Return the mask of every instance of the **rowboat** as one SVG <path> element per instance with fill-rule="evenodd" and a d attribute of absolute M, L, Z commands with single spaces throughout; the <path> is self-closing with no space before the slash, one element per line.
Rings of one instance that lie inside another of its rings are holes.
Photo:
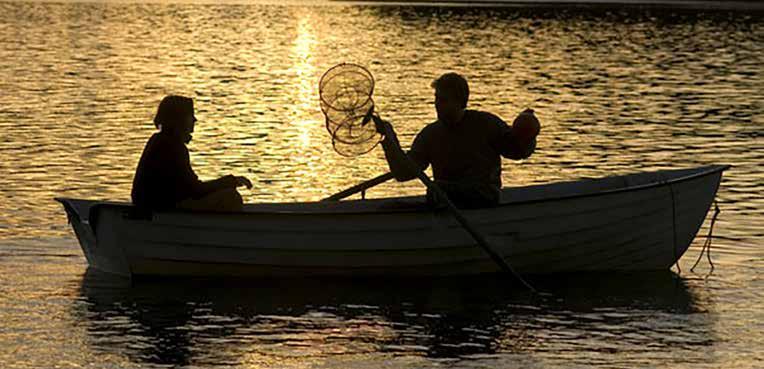
<path fill-rule="evenodd" d="M 359 200 L 247 204 L 241 213 L 174 211 L 146 213 L 128 203 L 67 198 L 57 198 L 64 208 L 89 265 L 100 271 L 125 276 L 306 277 L 318 276 L 379 277 L 471 275 L 498 272 L 499 267 L 455 220 L 450 212 L 425 208 L 423 196 Z M 697 234 L 716 195 L 726 165 L 711 165 L 702 167 L 645 172 L 600 178 L 503 189 L 501 204 L 496 207 L 463 211 L 464 217 L 482 233 L 497 253 L 521 274 L 542 274 L 563 272 L 667 270 L 682 257 Z"/>

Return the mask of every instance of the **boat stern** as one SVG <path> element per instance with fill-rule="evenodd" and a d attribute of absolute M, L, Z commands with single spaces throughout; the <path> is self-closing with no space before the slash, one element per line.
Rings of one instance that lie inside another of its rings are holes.
<path fill-rule="evenodd" d="M 76 237 L 90 266 L 101 271 L 122 276 L 131 277 L 130 269 L 122 251 L 116 242 L 109 242 L 108 237 L 101 236 L 98 227 L 91 220 L 97 218 L 92 215 L 97 214 L 99 201 L 59 198 L 54 198 L 63 206 Z"/>

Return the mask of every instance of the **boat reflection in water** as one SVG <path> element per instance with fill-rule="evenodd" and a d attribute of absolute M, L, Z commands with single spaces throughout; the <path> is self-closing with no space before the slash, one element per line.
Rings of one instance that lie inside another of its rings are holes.
<path fill-rule="evenodd" d="M 276 280 L 162 279 L 125 281 L 89 268 L 83 279 L 80 291 L 86 309 L 74 309 L 75 318 L 87 328 L 89 343 L 98 351 L 121 355 L 138 364 L 195 365 L 273 365 L 286 366 L 310 360 L 328 363 L 339 358 L 345 363 L 358 359 L 362 363 L 406 357 L 424 361 L 445 359 L 498 360 L 531 363 L 562 359 L 576 351 L 575 360 L 582 360 L 581 352 L 620 353 L 643 359 L 673 356 L 677 350 L 692 350 L 709 345 L 713 341 L 712 320 L 705 314 L 692 314 L 705 309 L 685 280 L 670 271 L 621 274 L 569 274 L 538 277 L 530 281 L 539 289 L 554 294 L 551 298 L 537 299 L 502 275 L 459 278 L 396 280 L 288 279 Z M 596 355 L 585 360 L 598 360 Z"/>

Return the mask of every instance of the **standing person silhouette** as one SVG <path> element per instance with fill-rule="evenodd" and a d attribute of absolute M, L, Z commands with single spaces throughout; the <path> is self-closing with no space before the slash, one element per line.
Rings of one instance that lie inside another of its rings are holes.
<path fill-rule="evenodd" d="M 186 145 L 191 140 L 196 120 L 194 113 L 193 100 L 187 97 L 170 95 L 162 99 L 153 122 L 159 131 L 153 134 L 146 144 L 135 173 L 131 194 L 133 203 L 139 207 L 150 210 L 163 210 L 180 209 L 204 211 L 240 211 L 244 203 L 236 188 L 240 186 L 253 187 L 248 178 L 229 175 L 210 181 L 200 181 L 191 166 L 189 152 Z"/>
<path fill-rule="evenodd" d="M 405 181 L 416 178 L 404 161 L 410 159 L 420 171 L 432 164 L 434 180 L 458 208 L 477 208 L 495 206 L 500 202 L 501 176 L 501 158 L 522 159 L 529 157 L 535 150 L 537 137 L 541 125 L 531 109 L 524 110 L 515 120 L 511 128 L 502 119 L 491 113 L 468 109 L 469 88 L 465 78 L 455 73 L 445 73 L 432 83 L 435 93 L 435 106 L 438 119 L 420 130 L 413 143 L 407 157 L 401 149 L 391 123 L 378 118 L 374 119 L 378 131 L 384 135 L 382 145 L 391 171 L 398 181 Z M 428 202 L 437 206 L 437 200 L 428 190 Z"/>

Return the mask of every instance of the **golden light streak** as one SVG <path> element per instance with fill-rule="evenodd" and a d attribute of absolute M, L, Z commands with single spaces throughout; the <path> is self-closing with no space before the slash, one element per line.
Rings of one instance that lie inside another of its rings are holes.
<path fill-rule="evenodd" d="M 299 131 L 299 145 L 304 149 L 311 147 L 311 128 L 315 128 L 314 114 L 318 93 L 315 81 L 316 70 L 312 53 L 313 49 L 317 42 L 315 34 L 311 24 L 310 15 L 305 14 L 300 17 L 297 29 L 297 33 L 292 50 L 293 59 L 296 63 L 292 66 L 296 80 L 294 84 L 296 88 L 295 92 L 293 110 L 293 122 Z"/>

